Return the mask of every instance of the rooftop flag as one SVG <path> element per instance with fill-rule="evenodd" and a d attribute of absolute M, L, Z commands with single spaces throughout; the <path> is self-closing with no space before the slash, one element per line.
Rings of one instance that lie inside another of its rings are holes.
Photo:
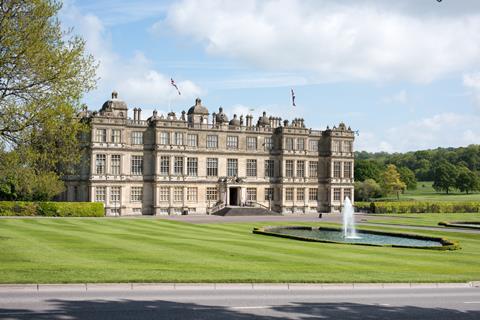
<path fill-rule="evenodd" d="M 181 94 L 181 92 L 180 92 L 178 87 L 172 77 L 171 79 L 171 84 L 177 91 L 180 96 Z"/>
<path fill-rule="evenodd" d="M 295 94 L 293 88 L 291 90 L 292 102 L 292 106 L 294 107 L 296 106 L 295 101 Z"/>

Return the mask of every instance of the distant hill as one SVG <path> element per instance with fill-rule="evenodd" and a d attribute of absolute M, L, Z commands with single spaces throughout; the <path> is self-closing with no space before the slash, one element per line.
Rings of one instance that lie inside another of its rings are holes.
<path fill-rule="evenodd" d="M 404 153 L 390 153 L 382 152 L 372 153 L 364 151 L 355 152 L 355 159 L 361 166 L 367 162 L 373 162 L 377 165 L 383 167 L 388 164 L 394 164 L 398 167 L 404 167 L 408 168 L 414 172 L 417 180 L 422 181 L 434 181 L 433 171 L 432 173 L 433 164 L 439 161 L 446 161 L 457 166 L 464 166 L 475 172 L 480 172 L 480 145 L 470 145 L 466 147 L 450 148 L 441 148 L 408 152 Z"/>

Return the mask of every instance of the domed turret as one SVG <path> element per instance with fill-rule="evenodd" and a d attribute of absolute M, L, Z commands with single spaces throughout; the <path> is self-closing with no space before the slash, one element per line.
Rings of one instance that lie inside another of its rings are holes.
<path fill-rule="evenodd" d="M 230 126 L 240 126 L 241 124 L 239 119 L 238 119 L 236 114 L 235 113 L 233 118 L 229 123 Z"/>
<path fill-rule="evenodd" d="M 266 112 L 264 111 L 262 116 L 259 119 L 257 123 L 257 126 L 263 126 L 261 127 L 269 126 L 270 124 L 269 118 L 266 116 Z"/>
<path fill-rule="evenodd" d="M 187 115 L 193 115 L 191 114 L 200 115 L 209 115 L 208 109 L 201 104 L 201 100 L 200 98 L 196 98 L 195 103 L 195 105 L 190 108 L 187 113 Z"/>
<path fill-rule="evenodd" d="M 118 94 L 116 91 L 112 91 L 111 99 L 107 100 L 102 106 L 101 111 L 100 109 L 100 114 L 117 116 L 118 117 L 127 117 L 128 106 L 127 105 L 123 100 L 119 99 L 118 98 Z"/>
<path fill-rule="evenodd" d="M 220 113 L 216 114 L 216 123 L 221 124 L 226 123 L 228 122 L 228 118 L 226 114 L 224 112 L 222 107 L 219 108 L 219 112 Z"/>

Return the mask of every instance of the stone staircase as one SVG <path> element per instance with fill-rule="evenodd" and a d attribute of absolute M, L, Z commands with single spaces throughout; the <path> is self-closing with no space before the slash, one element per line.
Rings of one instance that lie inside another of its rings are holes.
<path fill-rule="evenodd" d="M 219 210 L 212 213 L 212 215 L 227 216 L 269 216 L 276 215 L 280 216 L 283 214 L 276 212 L 272 211 L 265 208 L 259 207 L 250 207 L 230 206 L 226 206 Z"/>

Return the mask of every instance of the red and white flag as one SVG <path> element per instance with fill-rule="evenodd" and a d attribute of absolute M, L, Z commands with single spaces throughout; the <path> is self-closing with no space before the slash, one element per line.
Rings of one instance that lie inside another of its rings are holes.
<path fill-rule="evenodd" d="M 296 106 L 295 101 L 295 94 L 293 88 L 291 90 L 292 102 L 292 106 L 294 107 Z"/>
<path fill-rule="evenodd" d="M 171 84 L 177 91 L 180 96 L 181 94 L 181 92 L 180 92 L 178 87 L 172 77 L 171 79 Z"/>

